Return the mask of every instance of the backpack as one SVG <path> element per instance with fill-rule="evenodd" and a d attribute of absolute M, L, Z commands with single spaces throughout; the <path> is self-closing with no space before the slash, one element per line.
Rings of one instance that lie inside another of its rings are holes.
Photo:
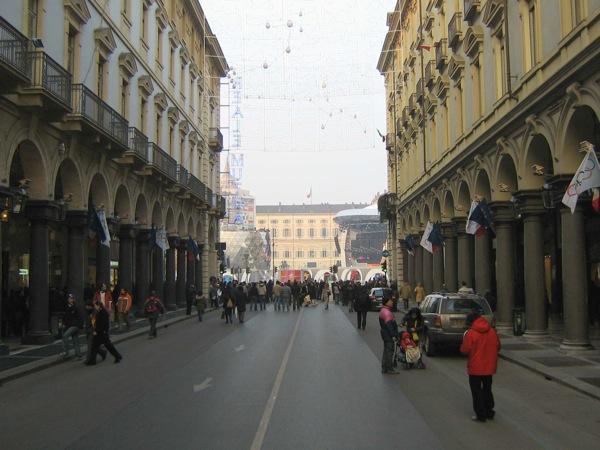
<path fill-rule="evenodd" d="M 145 310 L 144 310 L 146 314 L 153 314 L 158 312 L 158 307 L 156 301 L 152 300 L 148 300 L 150 301 L 147 301 L 145 306 Z"/>

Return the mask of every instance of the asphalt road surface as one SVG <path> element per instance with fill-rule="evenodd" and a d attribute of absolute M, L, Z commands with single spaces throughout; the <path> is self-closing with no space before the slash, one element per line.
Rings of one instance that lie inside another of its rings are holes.
<path fill-rule="evenodd" d="M 353 317 L 333 304 L 327 312 L 317 307 L 286 313 L 270 311 L 249 314 L 245 324 L 225 325 L 216 313 L 208 314 L 202 324 L 193 319 L 159 331 L 158 339 L 135 338 L 118 346 L 125 359 L 119 364 L 112 364 L 112 357 L 92 368 L 72 361 L 0 386 L 0 449 L 369 449 L 373 448 L 426 449 L 597 449 L 600 441 L 600 402 L 502 360 L 494 384 L 497 414 L 494 422 L 475 423 L 470 420 L 472 414 L 464 358 L 453 354 L 427 359 L 427 370 L 411 370 L 392 376 L 380 374 L 381 345 L 375 313 L 370 313 L 366 331 L 357 331 Z"/>

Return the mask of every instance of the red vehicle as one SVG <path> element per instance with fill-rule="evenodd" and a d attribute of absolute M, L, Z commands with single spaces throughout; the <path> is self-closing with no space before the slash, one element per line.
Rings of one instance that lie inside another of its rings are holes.
<path fill-rule="evenodd" d="M 288 281 L 292 282 L 296 281 L 300 283 L 302 282 L 302 271 L 300 270 L 290 269 L 280 270 L 280 282 L 283 283 L 287 283 Z"/>

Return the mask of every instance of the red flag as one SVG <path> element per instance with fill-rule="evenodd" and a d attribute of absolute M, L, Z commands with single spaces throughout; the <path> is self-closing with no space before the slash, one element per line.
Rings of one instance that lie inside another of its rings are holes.
<path fill-rule="evenodd" d="M 596 212 L 600 213 L 600 189 L 596 188 L 591 189 L 593 193 L 592 202 L 592 207 Z"/>

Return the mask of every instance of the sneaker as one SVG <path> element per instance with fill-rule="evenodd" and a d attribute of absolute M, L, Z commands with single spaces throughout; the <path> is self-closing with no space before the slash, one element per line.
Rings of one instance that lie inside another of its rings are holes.
<path fill-rule="evenodd" d="M 102 361 L 105 361 L 106 360 L 106 356 L 107 356 L 106 352 L 102 353 L 100 355 L 102 359 Z"/>
<path fill-rule="evenodd" d="M 495 411 L 494 410 L 490 410 L 492 411 L 488 412 L 487 417 L 488 420 L 493 420 L 495 415 Z"/>
<path fill-rule="evenodd" d="M 471 420 L 477 422 L 482 422 L 482 423 L 486 422 L 486 418 L 482 417 L 479 417 L 475 415 L 471 417 Z"/>
<path fill-rule="evenodd" d="M 392 370 L 389 370 L 383 373 L 393 375 L 400 374 L 400 372 L 395 369 L 390 369 Z"/>
<path fill-rule="evenodd" d="M 114 363 L 116 364 L 120 363 L 123 358 L 121 357 L 123 356 L 118 356 L 120 357 L 115 358 Z"/>

